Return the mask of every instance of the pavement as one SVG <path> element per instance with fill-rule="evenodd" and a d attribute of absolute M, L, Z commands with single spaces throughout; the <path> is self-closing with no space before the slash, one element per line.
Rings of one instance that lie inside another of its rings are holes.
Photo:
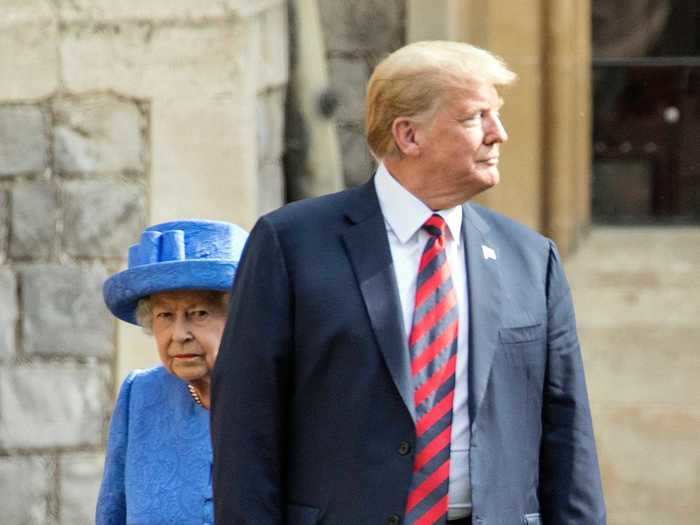
<path fill-rule="evenodd" d="M 575 252 L 564 262 L 574 298 L 591 402 L 610 525 L 628 525 L 654 523 L 669 525 L 694 523 L 700 514 L 700 227 L 594 227 Z"/>

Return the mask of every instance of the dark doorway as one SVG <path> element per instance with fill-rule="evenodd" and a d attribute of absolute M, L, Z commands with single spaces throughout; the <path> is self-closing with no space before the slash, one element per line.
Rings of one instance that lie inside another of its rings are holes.
<path fill-rule="evenodd" d="M 700 223 L 700 7 L 697 0 L 593 0 L 593 146 L 592 218 L 598 223 Z"/>

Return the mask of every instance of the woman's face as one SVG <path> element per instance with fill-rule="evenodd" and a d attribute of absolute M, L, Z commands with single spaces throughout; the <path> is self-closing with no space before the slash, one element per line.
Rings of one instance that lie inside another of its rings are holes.
<path fill-rule="evenodd" d="M 209 375 L 215 361 L 226 319 L 226 309 L 221 299 L 221 294 L 204 291 L 174 291 L 151 295 L 151 306 L 153 317 L 152 328 L 161 361 L 169 372 L 187 382 L 209 381 Z"/>

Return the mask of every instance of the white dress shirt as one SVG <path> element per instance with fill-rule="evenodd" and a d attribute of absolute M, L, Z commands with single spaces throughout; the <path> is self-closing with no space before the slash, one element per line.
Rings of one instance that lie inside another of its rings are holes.
<path fill-rule="evenodd" d="M 382 162 L 377 169 L 374 182 L 380 206 L 385 222 L 401 304 L 404 333 L 407 341 L 410 334 L 414 309 L 416 280 L 421 256 L 429 236 L 421 227 L 433 213 L 438 213 L 447 223 L 446 253 L 458 305 L 458 343 L 451 437 L 451 451 L 448 502 L 449 509 L 448 518 L 455 519 L 467 516 L 471 511 L 471 497 L 469 471 L 469 446 L 470 430 L 469 426 L 467 370 L 468 358 L 468 310 L 465 253 L 461 230 L 463 216 L 461 206 L 435 212 L 401 185 L 387 170 Z"/>

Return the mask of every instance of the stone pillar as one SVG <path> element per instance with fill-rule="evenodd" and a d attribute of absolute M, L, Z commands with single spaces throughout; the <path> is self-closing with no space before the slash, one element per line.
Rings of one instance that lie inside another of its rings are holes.
<path fill-rule="evenodd" d="M 345 184 L 349 186 L 356 186 L 368 180 L 375 168 L 364 137 L 364 106 L 366 86 L 371 71 L 378 61 L 405 43 L 405 0 L 349 0 L 341 2 L 334 0 L 318 0 L 329 66 L 331 85 L 338 97 L 338 107 L 336 116 Z"/>
<path fill-rule="evenodd" d="M 546 3 L 544 32 L 545 44 L 545 70 L 544 113 L 547 124 L 544 129 L 544 142 L 549 146 L 545 151 L 545 163 L 547 195 L 547 208 L 545 224 L 545 232 L 556 240 L 562 253 L 567 254 L 574 244 L 578 219 L 578 201 L 576 193 L 578 182 L 578 171 L 577 164 L 580 158 L 577 154 L 575 142 L 578 135 L 576 128 L 577 121 L 575 105 L 577 101 L 576 84 L 578 79 L 575 54 L 577 41 L 576 32 L 576 8 L 574 0 L 551 0 Z"/>

